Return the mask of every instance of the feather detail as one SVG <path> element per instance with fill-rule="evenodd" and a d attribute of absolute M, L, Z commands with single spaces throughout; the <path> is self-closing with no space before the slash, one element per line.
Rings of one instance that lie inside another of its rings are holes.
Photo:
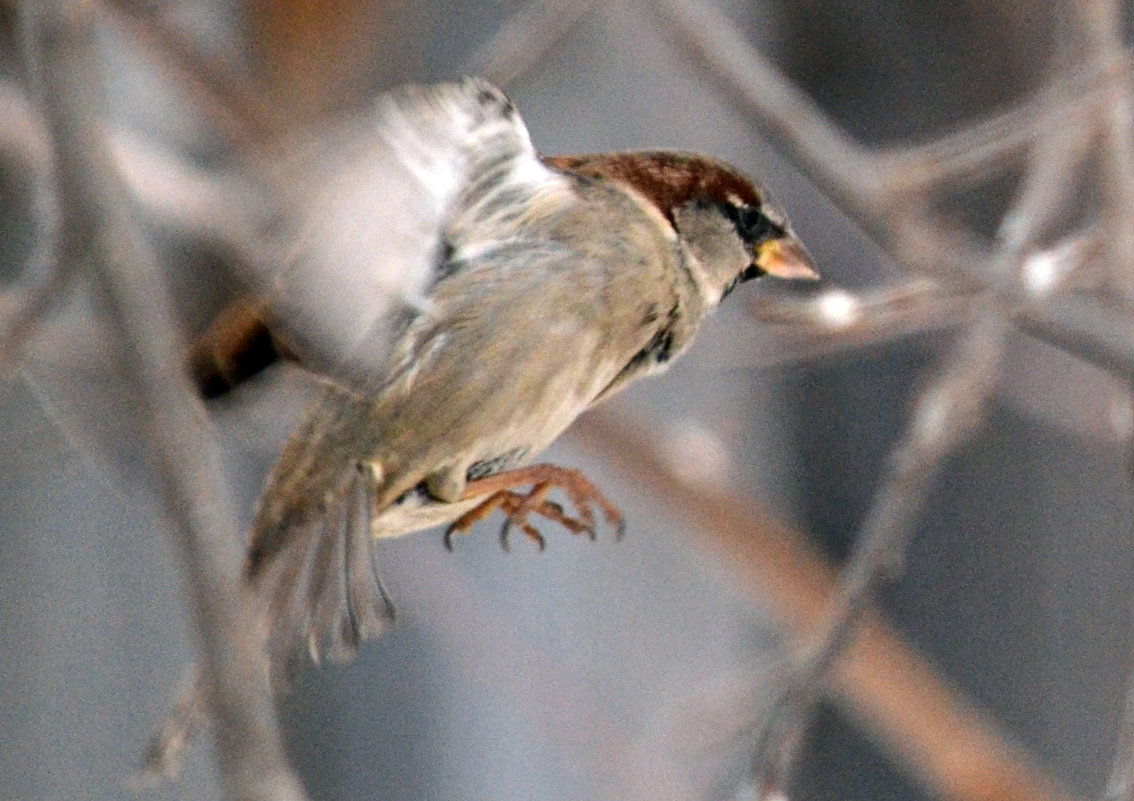
<path fill-rule="evenodd" d="M 379 577 L 369 534 L 371 517 L 370 488 L 364 469 L 347 468 L 335 490 L 327 496 L 320 514 L 286 524 L 286 537 L 280 540 L 278 547 L 248 564 L 248 579 L 265 603 L 269 624 L 268 646 L 276 687 L 285 688 L 302 664 L 301 656 L 305 651 L 316 664 L 326 656 L 337 662 L 353 660 L 363 642 L 380 634 L 395 620 L 394 606 Z"/>

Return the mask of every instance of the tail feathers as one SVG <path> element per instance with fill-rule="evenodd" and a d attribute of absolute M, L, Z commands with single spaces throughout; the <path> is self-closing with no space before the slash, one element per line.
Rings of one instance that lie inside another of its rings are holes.
<path fill-rule="evenodd" d="M 369 533 L 370 503 L 367 481 L 360 471 L 350 470 L 339 492 L 333 493 L 324 514 L 305 518 L 294 525 L 293 529 L 273 538 L 281 546 L 265 559 L 250 562 L 248 577 L 266 603 L 269 625 L 268 646 L 276 682 L 286 686 L 304 662 L 304 651 L 316 664 L 326 656 L 337 663 L 354 659 L 362 642 L 381 634 L 395 619 L 394 607 L 378 575 Z"/>
<path fill-rule="evenodd" d="M 378 575 L 369 534 L 370 496 L 365 475 L 351 468 L 345 476 L 341 489 L 323 517 L 304 518 L 275 539 L 279 546 L 258 559 L 253 554 L 247 565 L 247 578 L 258 600 L 266 606 L 268 626 L 268 650 L 274 691 L 283 694 L 306 661 L 305 654 L 316 663 L 326 656 L 339 663 L 355 658 L 361 643 L 382 633 L 394 621 L 395 609 Z M 197 671 L 149 743 L 140 771 L 130 780 L 136 787 L 146 786 L 176 776 L 184 749 L 208 720 L 207 700 L 201 675 Z"/>

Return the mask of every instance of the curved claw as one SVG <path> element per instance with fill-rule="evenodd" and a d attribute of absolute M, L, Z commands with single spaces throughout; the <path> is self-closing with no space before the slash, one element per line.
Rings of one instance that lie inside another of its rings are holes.
<path fill-rule="evenodd" d="M 509 535 L 513 526 L 517 526 L 543 551 L 547 542 L 536 527 L 529 522 L 529 515 L 536 514 L 561 525 L 575 534 L 586 534 L 591 541 L 597 540 L 596 507 L 601 510 L 607 522 L 615 527 L 617 540 L 625 535 L 625 523 L 621 513 L 592 482 L 576 470 L 548 464 L 540 464 L 496 474 L 469 482 L 461 498 L 466 499 L 484 495 L 481 503 L 457 519 L 446 532 L 444 542 L 446 548 L 452 551 L 452 535 L 466 531 L 475 523 L 499 509 L 507 516 L 500 530 L 501 547 L 510 551 Z M 567 513 L 561 504 L 548 500 L 546 496 L 553 488 L 559 488 L 566 494 L 575 511 L 574 517 Z M 527 493 L 515 491 L 516 486 L 531 485 Z"/>
<path fill-rule="evenodd" d="M 505 519 L 501 527 L 500 534 L 501 547 L 506 552 L 510 552 L 509 534 L 513 524 L 518 525 L 527 537 L 536 543 L 538 550 L 542 552 L 546 548 L 546 543 L 545 539 L 536 527 L 527 521 L 516 521 L 510 516 Z"/>

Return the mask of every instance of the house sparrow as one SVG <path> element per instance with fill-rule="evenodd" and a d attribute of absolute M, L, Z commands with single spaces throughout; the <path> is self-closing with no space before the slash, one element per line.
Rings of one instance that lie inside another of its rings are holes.
<path fill-rule="evenodd" d="M 657 151 L 540 158 L 513 104 L 499 90 L 477 78 L 457 83 L 401 88 L 380 101 L 376 124 L 390 152 L 409 165 L 407 191 L 417 179 L 428 202 L 405 269 L 422 277 L 383 322 L 384 349 L 359 336 L 339 362 L 307 357 L 312 348 L 298 335 L 273 331 L 271 308 L 244 306 L 221 318 L 192 353 L 193 370 L 204 393 L 215 396 L 278 355 L 295 358 L 331 378 L 283 449 L 264 490 L 251 530 L 245 577 L 266 607 L 273 664 L 289 663 L 305 644 L 312 657 L 350 658 L 363 640 L 383 630 L 393 611 L 372 564 L 371 539 L 399 536 L 443 523 L 460 532 L 498 508 L 542 546 L 542 539 L 527 517 L 541 514 L 577 532 L 594 532 L 594 504 L 617 526 L 618 510 L 580 473 L 551 465 L 529 465 L 582 411 L 642 376 L 659 372 L 685 350 L 703 319 L 741 282 L 767 274 L 785 278 L 815 278 L 813 263 L 780 209 L 760 186 L 720 161 L 691 153 Z M 571 514 L 546 498 L 556 486 L 574 503 Z M 391 207 L 404 202 L 384 194 Z"/>

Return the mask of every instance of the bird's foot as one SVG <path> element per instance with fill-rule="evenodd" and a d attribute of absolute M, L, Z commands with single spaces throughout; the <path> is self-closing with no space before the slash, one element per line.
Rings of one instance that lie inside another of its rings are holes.
<path fill-rule="evenodd" d="M 468 499 L 484 496 L 481 503 L 457 519 L 446 532 L 444 542 L 447 549 L 452 550 L 452 536 L 457 533 L 465 533 L 477 522 L 486 518 L 498 509 L 507 516 L 501 531 L 502 546 L 508 550 L 508 535 L 513 525 L 517 526 L 542 550 L 546 544 L 542 534 L 528 519 L 530 515 L 535 514 L 556 522 L 575 534 L 586 534 L 594 540 L 596 521 L 593 507 L 598 507 L 608 522 L 615 527 L 618 538 L 624 534 L 624 522 L 621 512 L 596 486 L 579 471 L 550 464 L 538 464 L 499 473 L 469 482 L 461 498 Z M 560 504 L 546 499 L 553 488 L 561 488 L 574 507 L 575 515 L 569 515 Z M 532 488 L 525 493 L 515 489 L 529 484 Z"/>

